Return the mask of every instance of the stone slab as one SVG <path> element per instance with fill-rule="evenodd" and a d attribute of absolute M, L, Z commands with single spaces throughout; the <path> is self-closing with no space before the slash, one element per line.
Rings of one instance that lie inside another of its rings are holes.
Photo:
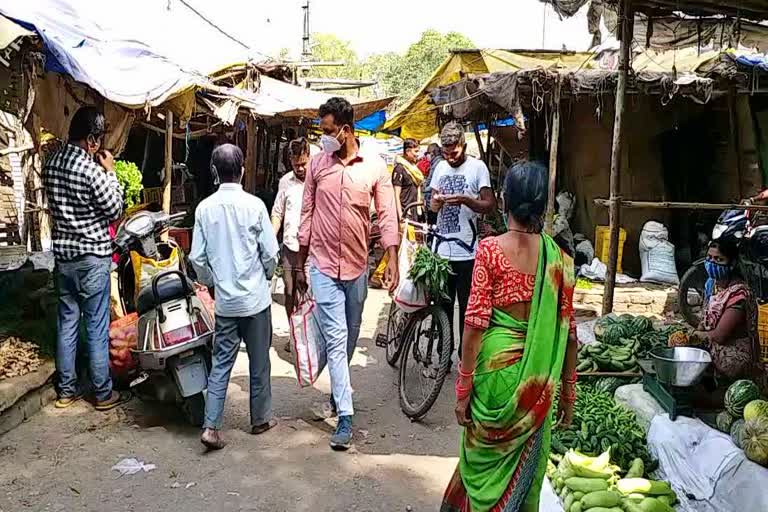
<path fill-rule="evenodd" d="M 0 414 L 10 408 L 28 393 L 41 387 L 48 382 L 55 372 L 55 365 L 53 361 L 44 361 L 38 370 L 18 377 L 0 380 Z"/>

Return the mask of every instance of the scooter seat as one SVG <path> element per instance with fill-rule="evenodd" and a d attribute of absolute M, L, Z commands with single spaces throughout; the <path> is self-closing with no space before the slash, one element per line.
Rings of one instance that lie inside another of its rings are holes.
<path fill-rule="evenodd" d="M 137 311 L 139 315 L 156 308 L 161 304 L 174 300 L 182 299 L 194 293 L 194 286 L 192 281 L 183 275 L 184 282 L 181 274 L 177 272 L 170 272 L 161 274 L 156 278 L 157 287 L 157 295 L 153 290 L 153 285 L 146 285 L 139 293 L 137 300 Z"/>

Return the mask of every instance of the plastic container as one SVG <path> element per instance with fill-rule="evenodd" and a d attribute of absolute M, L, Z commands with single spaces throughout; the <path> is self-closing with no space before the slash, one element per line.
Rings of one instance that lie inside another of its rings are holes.
<path fill-rule="evenodd" d="M 760 358 L 763 363 L 768 363 L 768 304 L 763 304 L 758 306 L 758 330 L 760 345 Z"/>
<path fill-rule="evenodd" d="M 599 260 L 607 265 L 609 260 L 610 238 L 610 230 L 609 226 L 597 226 L 595 233 L 595 255 Z M 620 227 L 617 266 L 617 273 L 622 273 L 623 250 L 627 235 L 626 230 Z"/>

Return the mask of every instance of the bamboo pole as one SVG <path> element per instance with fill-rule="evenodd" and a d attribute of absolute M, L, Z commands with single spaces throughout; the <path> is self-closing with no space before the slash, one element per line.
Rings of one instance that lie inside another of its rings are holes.
<path fill-rule="evenodd" d="M 545 222 L 545 231 L 552 236 L 555 211 L 557 176 L 557 170 L 560 130 L 561 127 L 560 116 L 561 83 L 559 77 L 555 84 L 553 99 L 552 128 L 552 134 L 550 143 L 549 176 L 547 203 Z"/>
<path fill-rule="evenodd" d="M 740 210 L 763 211 L 768 211 L 768 206 L 762 205 L 751 205 L 727 203 L 706 203 L 684 202 L 665 202 L 621 200 L 620 203 L 621 208 L 642 209 L 664 209 L 699 210 L 729 210 L 733 209 Z M 610 200 L 598 198 L 594 200 L 594 204 L 604 207 L 610 207 Z"/>
<path fill-rule="evenodd" d="M 603 301 L 603 315 L 612 312 L 617 269 L 620 222 L 620 176 L 622 160 L 623 129 L 627 83 L 630 65 L 634 23 L 634 12 L 632 8 L 632 0 L 623 0 L 620 11 L 621 29 L 621 43 L 618 82 L 617 86 L 614 128 L 611 159 L 609 222 L 610 229 L 609 260 L 607 264 L 606 280 Z"/>
<path fill-rule="evenodd" d="M 480 159 L 485 162 L 486 160 L 486 154 L 483 145 L 480 132 L 477 123 L 473 123 L 473 130 L 475 135 L 479 150 L 480 154 Z"/>
<path fill-rule="evenodd" d="M 244 185 L 246 191 L 252 194 L 255 192 L 255 184 L 257 165 L 257 125 L 253 117 L 249 115 L 246 121 L 246 134 L 247 138 L 246 151 Z"/>
<path fill-rule="evenodd" d="M 173 141 L 173 112 L 169 109 L 166 113 L 165 148 L 165 157 L 164 176 L 162 202 L 163 209 L 166 213 L 170 213 L 171 209 L 171 195 L 172 175 L 173 157 L 172 153 Z"/>

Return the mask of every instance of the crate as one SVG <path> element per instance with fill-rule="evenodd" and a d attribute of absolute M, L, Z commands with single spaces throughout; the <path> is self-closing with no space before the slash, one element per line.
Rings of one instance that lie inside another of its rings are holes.
<path fill-rule="evenodd" d="M 191 242 L 192 234 L 191 229 L 187 228 L 171 228 L 169 231 L 169 235 L 173 238 L 186 254 L 189 254 L 191 247 Z"/>
<path fill-rule="evenodd" d="M 155 203 L 162 206 L 163 187 L 157 187 L 155 188 L 144 188 L 143 191 L 144 203 Z"/>
<path fill-rule="evenodd" d="M 758 330 L 760 345 L 760 357 L 762 362 L 768 363 L 768 304 L 762 304 L 758 306 Z"/>
<path fill-rule="evenodd" d="M 607 265 L 609 260 L 610 240 L 610 230 L 609 226 L 597 226 L 595 233 L 595 256 Z M 617 273 L 622 273 L 623 248 L 627 237 L 626 229 L 620 228 L 617 267 Z"/>

